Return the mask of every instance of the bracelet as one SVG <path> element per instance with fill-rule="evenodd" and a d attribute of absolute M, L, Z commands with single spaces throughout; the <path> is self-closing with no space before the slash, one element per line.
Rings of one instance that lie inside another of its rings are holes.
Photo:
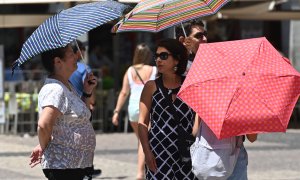
<path fill-rule="evenodd" d="M 113 113 L 114 114 L 118 114 L 120 112 L 118 110 L 114 110 Z"/>
<path fill-rule="evenodd" d="M 82 95 L 82 96 L 88 98 L 92 96 L 92 93 L 89 93 L 91 94 L 85 93 L 83 90 Z"/>

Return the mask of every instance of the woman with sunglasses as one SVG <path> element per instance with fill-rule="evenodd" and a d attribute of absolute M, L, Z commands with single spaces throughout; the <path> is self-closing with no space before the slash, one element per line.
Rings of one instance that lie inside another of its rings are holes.
<path fill-rule="evenodd" d="M 171 179 L 193 179 L 195 178 L 189 166 L 187 166 L 181 162 L 178 145 L 178 134 L 177 132 L 179 124 L 176 120 L 180 118 L 180 122 L 186 131 L 190 134 L 192 133 L 193 122 L 195 115 L 194 111 L 190 108 L 180 99 L 176 95 L 181 86 L 183 79 L 182 75 L 185 71 L 187 63 L 188 55 L 187 49 L 178 41 L 174 39 L 165 39 L 158 43 L 155 54 L 155 59 L 159 74 L 157 79 L 152 81 L 148 81 L 143 89 L 140 102 L 139 131 L 139 135 L 145 156 L 146 164 L 146 179 Z M 178 118 L 174 119 L 175 112 Z M 170 103 L 175 107 L 171 109 Z M 151 126 L 148 133 L 149 124 Z M 176 112 L 172 110 L 176 108 Z"/>

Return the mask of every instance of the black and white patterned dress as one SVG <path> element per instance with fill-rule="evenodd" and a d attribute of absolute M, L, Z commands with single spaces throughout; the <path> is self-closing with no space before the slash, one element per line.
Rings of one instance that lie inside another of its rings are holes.
<path fill-rule="evenodd" d="M 161 88 L 157 85 L 157 90 L 154 93 L 152 97 L 152 106 L 150 111 L 151 127 L 149 131 L 149 137 L 150 147 L 156 159 L 157 168 L 158 168 L 156 173 L 154 173 L 146 167 L 146 180 L 186 180 L 195 179 L 195 178 L 190 168 L 185 165 L 181 163 L 177 143 L 178 139 L 177 130 L 178 124 L 173 117 L 173 112 L 171 112 L 171 108 L 168 108 L 168 103 L 166 98 L 172 98 L 170 97 L 165 97 L 163 92 Z M 194 111 L 185 104 L 181 99 L 177 97 L 173 103 L 177 111 L 178 117 L 181 121 L 182 125 L 187 132 L 191 133 L 195 115 Z M 156 84 L 158 84 L 158 79 L 156 79 Z"/>

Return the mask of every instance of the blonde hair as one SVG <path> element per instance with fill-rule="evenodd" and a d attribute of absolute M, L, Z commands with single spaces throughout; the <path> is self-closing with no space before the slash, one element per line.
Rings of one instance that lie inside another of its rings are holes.
<path fill-rule="evenodd" d="M 144 43 L 140 43 L 142 44 L 137 45 L 134 53 L 133 61 L 133 65 L 138 64 L 149 64 L 151 59 L 151 51 L 149 47 Z"/>

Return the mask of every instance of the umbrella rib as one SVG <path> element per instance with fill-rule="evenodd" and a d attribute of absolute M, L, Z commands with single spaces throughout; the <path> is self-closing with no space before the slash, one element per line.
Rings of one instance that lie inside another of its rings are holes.
<path fill-rule="evenodd" d="M 158 21 L 159 23 L 158 19 L 164 8 L 165 8 L 165 3 L 164 5 L 163 3 L 162 8 L 160 8 L 159 12 L 156 18 L 156 32 L 158 29 Z"/>
<path fill-rule="evenodd" d="M 264 96 L 260 96 L 262 95 L 257 91 L 255 91 L 259 94 L 258 95 L 260 98 L 261 103 L 263 103 L 273 114 L 277 114 L 272 110 L 272 108 L 270 108 L 266 102 L 266 100 L 262 97 Z M 280 118 L 278 117 L 280 116 L 276 115 L 276 119 L 277 117 L 279 119 L 281 123 L 280 124 L 282 127 L 283 130 L 285 128 L 282 123 L 284 121 Z"/>
<path fill-rule="evenodd" d="M 269 110 L 275 115 L 277 116 L 275 117 L 279 119 L 281 123 L 282 129 L 285 129 L 285 127 L 284 127 L 282 122 L 284 121 L 280 118 L 279 117 L 276 113 L 276 112 L 273 111 L 271 107 L 269 107 L 267 101 L 264 97 L 260 92 L 261 91 L 257 91 L 256 88 L 253 88 L 253 89 L 260 98 L 258 99 L 262 102 L 261 103 L 265 105 L 268 109 Z M 276 76 L 279 77 L 286 77 L 284 76 Z M 260 76 L 262 76 L 261 74 Z"/>
<path fill-rule="evenodd" d="M 234 98 L 231 98 L 231 99 L 227 107 L 226 112 L 224 115 L 224 122 L 223 120 L 222 125 L 223 127 L 223 123 L 224 123 L 226 119 L 225 120 L 227 113 L 228 115 L 229 110 Z M 233 96 L 231 97 L 235 97 L 239 88 L 236 88 L 234 94 L 233 92 Z"/>

